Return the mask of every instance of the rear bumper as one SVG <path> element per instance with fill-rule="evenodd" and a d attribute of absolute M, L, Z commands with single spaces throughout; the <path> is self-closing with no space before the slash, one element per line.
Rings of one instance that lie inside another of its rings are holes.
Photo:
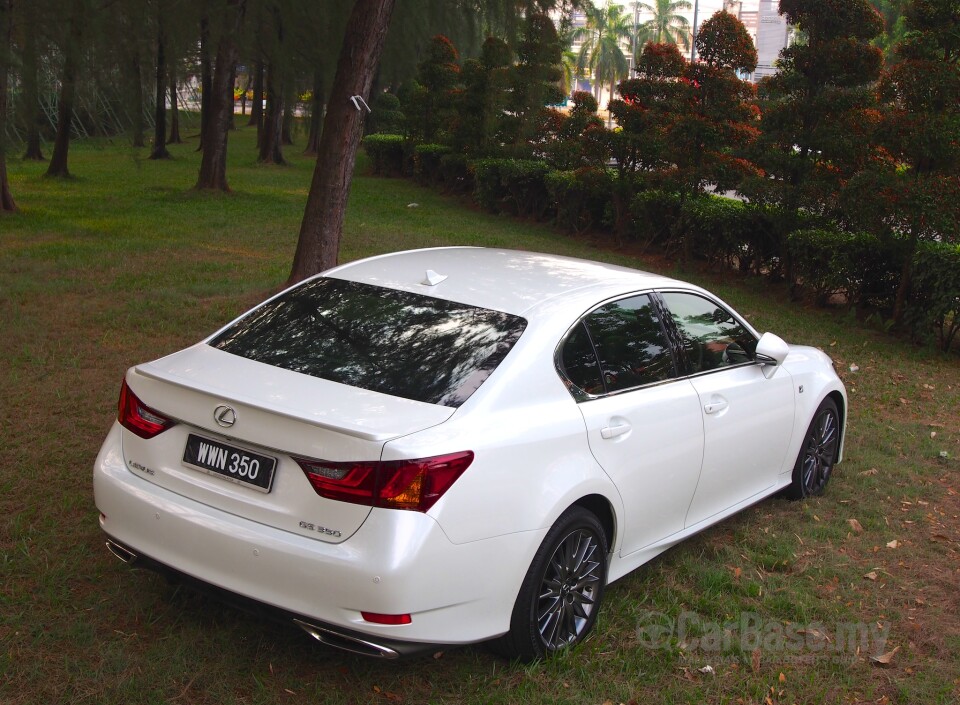
<path fill-rule="evenodd" d="M 102 528 L 111 540 L 138 556 L 146 557 L 148 565 L 262 604 L 293 619 L 352 638 L 384 644 L 401 654 L 434 644 L 464 644 L 486 640 L 506 632 L 520 583 L 546 531 L 526 532 L 461 544 L 451 543 L 434 519 L 421 513 L 395 510 L 374 510 L 360 529 L 345 543 L 331 544 L 270 527 L 212 508 L 159 487 L 130 472 L 124 465 L 119 433 L 116 425 L 105 441 L 94 467 L 94 491 Z M 391 615 L 410 614 L 411 624 L 385 625 L 364 621 L 360 611 Z"/>

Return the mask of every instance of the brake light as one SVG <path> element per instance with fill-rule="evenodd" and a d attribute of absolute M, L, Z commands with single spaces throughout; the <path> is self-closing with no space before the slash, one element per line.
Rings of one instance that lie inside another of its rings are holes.
<path fill-rule="evenodd" d="M 121 388 L 118 407 L 118 419 L 121 425 L 141 438 L 150 439 L 173 426 L 176 422 L 164 416 L 142 403 L 129 387 L 124 379 Z"/>
<path fill-rule="evenodd" d="M 472 450 L 435 457 L 402 461 L 339 463 L 318 460 L 296 459 L 318 495 L 329 499 L 377 507 L 426 512 L 435 504 L 469 466 L 474 458 Z"/>

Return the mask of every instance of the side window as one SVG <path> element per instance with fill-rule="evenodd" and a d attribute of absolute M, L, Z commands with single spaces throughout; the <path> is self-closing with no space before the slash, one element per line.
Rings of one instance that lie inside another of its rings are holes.
<path fill-rule="evenodd" d="M 662 294 L 663 300 L 681 334 L 685 354 L 690 371 L 696 373 L 749 362 L 754 359 L 757 341 L 752 334 L 727 311 L 706 298 L 694 294 L 671 292 Z"/>
<path fill-rule="evenodd" d="M 669 379 L 675 375 L 673 358 L 656 309 L 647 295 L 640 295 L 608 304 L 590 313 L 584 320 L 599 359 L 606 391 L 611 392 L 653 383 Z"/>
<path fill-rule="evenodd" d="M 597 358 L 591 340 L 582 321 L 572 331 L 563 346 L 560 360 L 563 372 L 568 380 L 585 392 L 591 395 L 599 395 L 604 393 L 604 387 Z"/>

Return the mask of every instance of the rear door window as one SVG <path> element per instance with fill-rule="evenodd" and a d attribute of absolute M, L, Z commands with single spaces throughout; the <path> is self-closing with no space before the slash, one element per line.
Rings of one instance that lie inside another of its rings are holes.
<path fill-rule="evenodd" d="M 580 390 L 592 396 L 624 390 L 665 381 L 677 375 L 673 357 L 656 307 L 648 295 L 638 295 L 606 304 L 589 313 L 573 330 L 563 345 L 560 358 L 564 376 Z"/>

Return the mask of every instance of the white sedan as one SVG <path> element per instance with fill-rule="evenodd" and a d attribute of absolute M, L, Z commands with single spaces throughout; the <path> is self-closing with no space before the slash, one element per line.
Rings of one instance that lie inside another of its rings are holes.
<path fill-rule="evenodd" d="M 101 526 L 114 554 L 270 608 L 325 644 L 387 658 L 437 645 L 491 641 L 497 652 L 531 660 L 582 641 L 596 620 L 606 586 L 687 537 L 781 490 L 796 498 L 821 493 L 842 453 L 847 404 L 844 388 L 825 353 L 758 332 L 723 301 L 696 286 L 654 274 L 558 256 L 477 248 L 440 248 L 385 255 L 339 266 L 276 295 L 193 347 L 129 369 L 121 388 L 118 417 L 94 465 L 94 488 Z"/>

